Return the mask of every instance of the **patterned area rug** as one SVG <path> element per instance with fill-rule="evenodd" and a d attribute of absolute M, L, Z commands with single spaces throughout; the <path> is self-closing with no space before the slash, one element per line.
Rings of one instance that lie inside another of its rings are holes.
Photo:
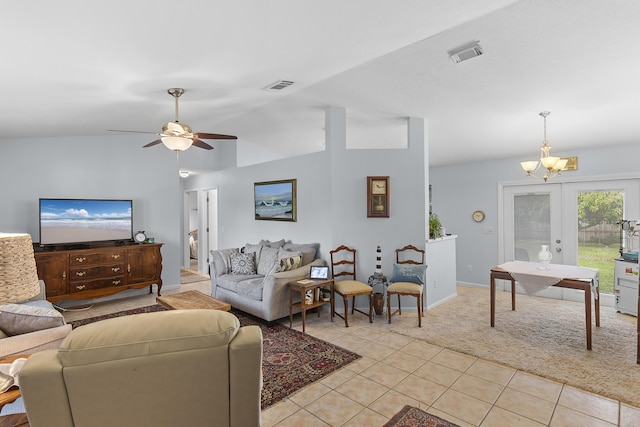
<path fill-rule="evenodd" d="M 261 405 L 263 410 L 274 404 L 298 390 L 328 375 L 338 369 L 360 358 L 357 354 L 311 336 L 284 326 L 278 323 L 268 324 L 261 320 L 238 310 L 232 309 L 232 313 L 239 318 L 241 326 L 256 325 L 261 326 L 263 337 L 263 374 L 264 384 L 262 394 Z M 158 304 L 71 322 L 73 328 L 97 321 L 115 317 L 141 313 L 146 313 L 165 310 Z"/>
<path fill-rule="evenodd" d="M 415 407 L 406 405 L 388 422 L 383 427 L 460 427 L 456 424 L 454 424 L 438 417 L 427 413 Z"/>

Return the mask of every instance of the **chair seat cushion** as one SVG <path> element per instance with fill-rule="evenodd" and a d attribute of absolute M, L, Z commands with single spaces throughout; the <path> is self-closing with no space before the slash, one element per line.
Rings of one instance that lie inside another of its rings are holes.
<path fill-rule="evenodd" d="M 352 294 L 371 293 L 373 288 L 361 282 L 353 280 L 342 280 L 334 283 L 334 287 L 335 291 L 341 294 L 345 295 Z"/>
<path fill-rule="evenodd" d="M 393 293 L 400 293 L 420 295 L 422 292 L 422 286 L 411 282 L 396 282 L 388 286 L 387 291 Z"/>

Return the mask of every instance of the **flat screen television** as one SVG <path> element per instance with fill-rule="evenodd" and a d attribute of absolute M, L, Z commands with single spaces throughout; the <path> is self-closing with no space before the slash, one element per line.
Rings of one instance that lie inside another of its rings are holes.
<path fill-rule="evenodd" d="M 83 244 L 113 241 L 124 241 L 131 240 L 133 235 L 132 200 L 79 199 L 39 198 L 39 219 L 40 245 Z"/>

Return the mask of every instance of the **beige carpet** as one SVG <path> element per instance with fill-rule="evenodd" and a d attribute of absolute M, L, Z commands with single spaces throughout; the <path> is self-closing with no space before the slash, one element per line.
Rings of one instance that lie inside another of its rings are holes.
<path fill-rule="evenodd" d="M 392 331 L 447 348 L 503 364 L 631 404 L 640 408 L 640 365 L 636 365 L 637 321 L 635 317 L 618 313 L 611 307 L 601 307 L 601 328 L 592 327 L 592 351 L 586 350 L 586 341 L 584 304 L 518 294 L 516 298 L 516 311 L 511 311 L 510 292 L 497 292 L 496 303 L 496 328 L 490 328 L 490 289 L 474 288 L 459 286 L 457 297 L 425 313 L 422 328 L 392 324 Z"/>
<path fill-rule="evenodd" d="M 180 279 L 182 284 L 195 283 L 195 282 L 206 281 L 210 279 L 211 278 L 207 275 L 203 275 L 197 274 L 188 270 L 182 269 L 181 270 L 181 275 Z"/>

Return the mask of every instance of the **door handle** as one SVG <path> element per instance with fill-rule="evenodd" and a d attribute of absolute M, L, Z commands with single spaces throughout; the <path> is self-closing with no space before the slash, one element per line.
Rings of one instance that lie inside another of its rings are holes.
<path fill-rule="evenodd" d="M 562 250 L 562 248 L 558 247 L 555 248 L 556 252 L 560 253 Z"/>

